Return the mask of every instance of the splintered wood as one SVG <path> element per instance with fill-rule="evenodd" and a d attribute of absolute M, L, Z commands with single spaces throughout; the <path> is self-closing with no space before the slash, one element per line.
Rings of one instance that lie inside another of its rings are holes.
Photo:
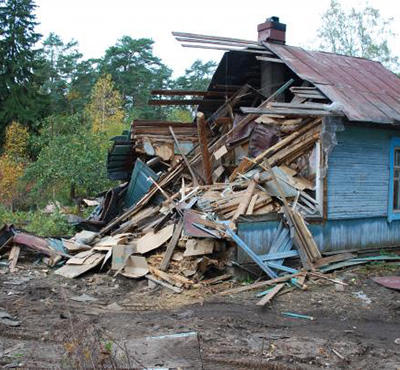
<path fill-rule="evenodd" d="M 87 200 L 86 204 L 99 204 L 99 212 L 84 222 L 91 226 L 91 231 L 83 230 L 72 238 L 60 240 L 58 244 L 34 236 L 17 233 L 10 238 L 9 259 L 9 271 L 15 271 L 22 242 L 52 258 L 52 264 L 64 258 L 68 261 L 55 273 L 70 278 L 75 278 L 91 270 L 105 272 L 109 267 L 114 275 L 134 279 L 147 277 L 150 286 L 160 285 L 176 293 L 201 285 L 213 290 L 215 284 L 227 284 L 231 276 L 225 268 L 232 263 L 231 247 L 237 247 L 262 271 L 274 279 L 254 285 L 254 287 L 271 286 L 272 290 L 266 291 L 257 305 L 264 306 L 276 296 L 285 292 L 285 284 L 301 287 L 305 287 L 305 278 L 300 269 L 310 270 L 334 261 L 345 260 L 348 256 L 323 258 L 306 222 L 309 216 L 321 216 L 322 166 L 326 163 L 320 137 L 324 115 L 332 112 L 332 107 L 325 101 L 315 102 L 311 100 L 324 96 L 315 89 L 292 88 L 296 99 L 292 103 L 275 101 L 295 80 L 289 80 L 267 99 L 256 89 L 249 85 L 239 87 L 227 94 L 222 91 L 196 92 L 207 98 L 203 103 L 215 97 L 226 98 L 212 113 L 209 109 L 196 112 L 196 119 L 190 123 L 136 120 L 132 123 L 128 142 L 131 146 L 130 155 L 141 163 L 141 176 L 136 176 L 132 168 L 126 168 L 125 179 L 130 178 L 129 182 L 111 190 L 99 201 Z M 268 244 L 249 245 L 240 228 L 240 222 L 277 222 L 278 226 Z M 248 289 L 237 288 L 223 294 L 229 294 Z M 127 198 L 136 200 L 128 202 Z"/>

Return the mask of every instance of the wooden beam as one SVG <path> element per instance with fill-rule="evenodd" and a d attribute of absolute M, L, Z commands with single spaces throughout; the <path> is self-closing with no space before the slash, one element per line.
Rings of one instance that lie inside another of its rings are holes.
<path fill-rule="evenodd" d="M 154 99 L 148 99 L 148 104 L 152 106 L 179 105 L 188 105 L 209 104 L 221 104 L 225 102 L 225 100 L 219 99 L 158 99 L 160 100 Z"/>
<path fill-rule="evenodd" d="M 326 110 L 318 109 L 293 109 L 288 107 L 286 108 L 277 108 L 273 109 L 263 108 L 241 107 L 241 111 L 246 114 L 269 115 L 267 114 L 273 115 L 298 116 L 318 116 L 343 115 L 339 113 Z"/>
<path fill-rule="evenodd" d="M 237 49 L 230 47 L 232 48 L 226 47 L 228 48 L 222 47 L 206 46 L 200 45 L 184 44 L 180 44 L 184 47 L 194 48 L 207 49 L 217 50 L 228 51 L 234 51 L 252 53 L 266 55 L 271 55 L 271 53 L 267 51 L 260 51 L 248 49 Z"/>
<path fill-rule="evenodd" d="M 285 284 L 286 283 L 279 283 L 281 284 L 277 284 L 272 290 L 268 292 L 268 294 L 263 297 L 260 301 L 258 301 L 256 305 L 261 306 L 263 306 L 269 302 L 284 288 Z"/>
<path fill-rule="evenodd" d="M 175 228 L 174 233 L 168 244 L 166 252 L 160 265 L 160 269 L 161 271 L 165 271 L 168 269 L 169 265 L 171 259 L 182 232 L 183 227 L 184 223 L 182 218 L 178 223 Z"/>
<path fill-rule="evenodd" d="M 199 186 L 199 183 L 196 175 L 186 156 L 183 151 L 177 138 L 171 125 L 169 128 L 169 129 L 177 147 L 192 177 L 193 183 L 193 184 L 195 187 Z"/>
<path fill-rule="evenodd" d="M 225 41 L 219 41 L 202 39 L 181 37 L 176 37 L 176 40 L 180 42 L 199 43 L 205 44 L 220 45 L 230 46 L 237 47 L 245 47 L 245 46 L 257 49 L 267 50 L 262 46 L 256 43 L 250 44 L 244 44 L 239 42 Z M 272 53 L 269 54 L 273 55 Z"/>
<path fill-rule="evenodd" d="M 198 139 L 200 145 L 201 153 L 206 185 L 212 185 L 213 181 L 212 176 L 212 170 L 211 157 L 208 149 L 207 130 L 207 124 L 205 120 L 203 112 L 197 112 L 197 117 Z"/>
<path fill-rule="evenodd" d="M 169 289 L 175 293 L 182 293 L 183 289 L 179 288 L 168 283 L 158 279 L 151 275 L 146 275 L 145 277 L 149 280 L 153 282 Z"/>
<path fill-rule="evenodd" d="M 232 229 L 235 227 L 234 222 L 238 219 L 240 215 L 245 214 L 246 211 L 249 205 L 251 199 L 256 188 L 257 183 L 253 180 L 251 180 L 247 188 L 245 193 L 241 199 L 241 200 L 234 215 L 231 220 L 230 227 Z"/>
<path fill-rule="evenodd" d="M 219 294 L 224 295 L 226 295 L 235 294 L 251 290 L 263 288 L 263 287 L 267 286 L 276 285 L 274 284 L 285 282 L 295 277 L 301 276 L 305 273 L 302 272 L 301 273 L 288 275 L 269 280 L 258 282 L 248 285 L 230 289 L 222 292 Z"/>
<path fill-rule="evenodd" d="M 190 90 L 152 90 L 151 93 L 153 95 L 174 96 L 210 96 L 225 97 L 226 95 L 230 96 L 234 93 L 230 92 L 218 91 L 210 91 Z"/>
<path fill-rule="evenodd" d="M 189 33 L 181 32 L 172 32 L 172 35 L 176 37 L 185 37 L 193 39 L 201 39 L 208 40 L 223 41 L 240 43 L 245 44 L 260 44 L 256 41 L 253 41 L 241 39 L 223 37 L 207 35 Z"/>

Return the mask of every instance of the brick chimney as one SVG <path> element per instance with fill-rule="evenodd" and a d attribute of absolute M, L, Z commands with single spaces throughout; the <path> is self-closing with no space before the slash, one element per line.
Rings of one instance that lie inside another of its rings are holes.
<path fill-rule="evenodd" d="M 285 44 L 286 24 L 279 23 L 279 17 L 275 17 L 267 18 L 264 23 L 258 25 L 258 40 L 259 42 L 263 41 L 275 43 Z"/>

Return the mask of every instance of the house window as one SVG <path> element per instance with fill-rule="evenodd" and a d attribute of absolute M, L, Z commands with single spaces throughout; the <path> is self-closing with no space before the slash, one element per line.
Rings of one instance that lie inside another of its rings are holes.
<path fill-rule="evenodd" d="M 393 211 L 396 212 L 400 211 L 400 188 L 399 184 L 400 180 L 400 148 L 395 147 L 397 148 L 394 148 L 394 153 L 393 174 Z"/>
<path fill-rule="evenodd" d="M 391 140 L 390 153 L 390 166 L 389 201 L 388 216 L 389 222 L 393 220 L 400 219 L 400 138 L 395 138 Z"/>

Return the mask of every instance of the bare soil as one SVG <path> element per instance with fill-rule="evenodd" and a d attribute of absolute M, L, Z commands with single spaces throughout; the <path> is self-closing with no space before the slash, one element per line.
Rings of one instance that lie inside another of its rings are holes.
<path fill-rule="evenodd" d="M 321 368 L 344 369 L 400 369 L 400 335 L 400 292 L 384 288 L 370 280 L 371 276 L 400 274 L 400 266 L 395 264 L 380 264 L 337 273 L 335 277 L 350 284 L 343 289 L 327 281 L 308 282 L 308 290 L 295 289 L 278 297 L 267 307 L 256 306 L 257 299 L 254 291 L 223 297 L 218 293 L 239 284 L 234 282 L 226 282 L 212 287 L 192 289 L 180 294 L 174 294 L 161 287 L 150 289 L 145 280 L 136 281 L 122 277 L 114 278 L 106 274 L 90 274 L 75 280 L 65 279 L 40 266 L 21 264 L 18 272 L 11 275 L 6 267 L 0 267 L 0 311 L 6 311 L 21 323 L 14 328 L 0 323 L 0 366 L 30 368 L 148 368 L 217 369 L 312 369 Z M 97 301 L 77 302 L 70 298 L 84 294 L 97 298 Z M 313 320 L 285 317 L 282 312 L 291 312 L 311 316 Z"/>

